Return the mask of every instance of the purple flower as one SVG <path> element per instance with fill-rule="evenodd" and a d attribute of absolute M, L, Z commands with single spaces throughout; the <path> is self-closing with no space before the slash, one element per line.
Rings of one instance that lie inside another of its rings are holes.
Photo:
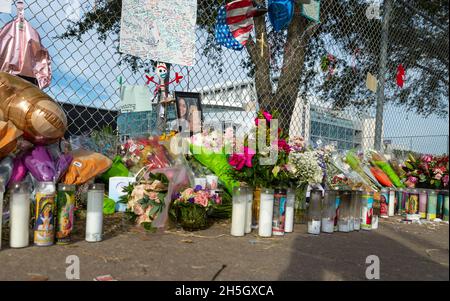
<path fill-rule="evenodd" d="M 194 189 L 194 192 L 198 192 L 198 191 L 202 190 L 202 186 L 200 185 L 196 185 Z"/>
<path fill-rule="evenodd" d="M 193 197 L 192 197 L 188 199 L 189 202 L 193 204 L 195 202 L 195 198 Z"/>

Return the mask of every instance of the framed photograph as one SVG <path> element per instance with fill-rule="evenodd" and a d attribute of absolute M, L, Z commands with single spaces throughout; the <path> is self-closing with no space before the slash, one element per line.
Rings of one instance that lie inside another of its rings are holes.
<path fill-rule="evenodd" d="M 175 92 L 175 97 L 176 107 L 178 122 L 178 130 L 186 132 L 190 130 L 190 133 L 196 133 L 201 131 L 203 120 L 203 114 L 201 101 L 201 97 L 200 93 L 182 92 Z"/>

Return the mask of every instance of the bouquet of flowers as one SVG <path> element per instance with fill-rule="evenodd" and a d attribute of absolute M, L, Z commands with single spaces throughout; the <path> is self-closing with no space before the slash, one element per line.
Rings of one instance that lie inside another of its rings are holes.
<path fill-rule="evenodd" d="M 138 183 L 133 183 L 123 189 L 126 195 L 122 196 L 120 202 L 127 204 L 127 213 L 131 219 L 138 225 L 142 225 L 145 229 L 150 230 L 152 227 L 152 223 L 163 210 L 165 205 L 164 201 L 167 195 L 168 187 L 168 181 L 166 177 L 160 174 L 156 175 L 150 174 L 152 178 L 151 180 Z"/>
<path fill-rule="evenodd" d="M 208 211 L 213 207 L 222 203 L 220 196 L 213 194 L 208 190 L 202 188 L 202 187 L 198 185 L 194 188 L 188 188 L 178 194 L 172 205 L 172 215 L 176 220 L 184 229 L 189 231 L 202 229 L 208 227 Z"/>
<path fill-rule="evenodd" d="M 277 118 L 277 113 L 270 114 L 269 112 L 260 111 L 255 120 L 256 129 L 244 138 L 244 144 L 240 152 L 235 152 L 229 157 L 228 162 L 233 168 L 235 178 L 254 187 L 276 187 L 282 185 L 289 185 L 291 181 L 291 177 L 287 167 L 288 160 L 291 149 L 288 143 L 288 138 L 280 128 L 276 133 L 271 132 L 271 121 Z M 266 120 L 266 133 L 260 133 L 259 120 Z M 277 154 L 276 160 L 272 161 L 270 155 L 274 153 Z M 261 140 L 265 141 L 265 145 L 258 145 Z M 256 146 L 253 149 L 252 145 Z"/>
<path fill-rule="evenodd" d="M 416 156 L 409 154 L 408 159 L 405 163 L 404 169 L 406 173 L 405 180 L 406 186 L 410 188 L 424 188 L 435 189 L 448 188 L 449 178 L 449 156 L 434 156 L 430 155 Z"/>
<path fill-rule="evenodd" d="M 126 166 L 132 173 L 137 174 L 145 167 L 148 171 L 169 167 L 171 163 L 170 155 L 165 146 L 159 143 L 160 137 L 154 136 L 155 137 L 133 139 L 129 139 L 126 143 L 121 146 L 121 155 Z"/>
<path fill-rule="evenodd" d="M 232 129 L 227 129 L 224 135 L 216 131 L 206 131 L 192 136 L 190 146 L 190 151 L 193 158 L 207 168 L 210 172 L 205 171 L 198 167 L 196 163 L 191 160 L 192 166 L 201 173 L 205 173 L 207 174 L 212 172 L 217 176 L 218 176 L 226 191 L 231 194 L 234 186 L 239 185 L 233 176 L 233 171 L 230 165 L 228 164 L 226 148 L 231 147 L 233 143 L 232 139 L 233 134 Z"/>
<path fill-rule="evenodd" d="M 302 137 L 296 137 L 292 139 L 291 146 L 291 150 L 288 162 L 286 166 L 291 178 L 297 186 L 294 208 L 295 216 L 295 223 L 305 223 L 306 213 L 306 193 L 309 185 L 320 184 L 323 182 L 326 171 L 326 160 L 329 160 L 329 153 L 327 149 L 319 149 L 315 150 L 306 146 Z"/>

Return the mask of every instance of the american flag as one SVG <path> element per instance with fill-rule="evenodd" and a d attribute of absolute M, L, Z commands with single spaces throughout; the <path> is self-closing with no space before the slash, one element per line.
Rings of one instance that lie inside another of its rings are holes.
<path fill-rule="evenodd" d="M 216 39 L 219 44 L 231 49 L 240 50 L 244 47 L 254 27 L 253 17 L 256 15 L 256 10 L 251 0 L 238 0 L 231 2 L 220 8 L 216 28 Z"/>

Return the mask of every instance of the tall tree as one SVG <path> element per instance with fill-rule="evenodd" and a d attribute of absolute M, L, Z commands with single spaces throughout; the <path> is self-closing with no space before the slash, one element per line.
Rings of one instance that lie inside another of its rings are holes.
<path fill-rule="evenodd" d="M 378 74 L 381 30 L 382 22 L 380 18 L 368 19 L 367 14 L 368 3 L 362 0 L 321 0 L 321 24 L 316 24 L 301 16 L 301 5 L 295 4 L 294 19 L 287 29 L 279 33 L 274 32 L 266 16 L 255 18 L 255 27 L 254 36 L 247 44 L 242 64 L 254 79 L 259 103 L 262 108 L 279 111 L 281 128 L 288 129 L 298 96 L 313 95 L 319 97 L 339 111 L 352 106 L 360 109 L 373 107 L 376 97 L 365 88 L 365 79 L 367 72 Z M 395 0 L 390 27 L 388 57 L 387 92 L 387 101 L 426 116 L 432 114 L 439 116 L 448 115 L 448 1 L 439 1 L 411 0 L 407 2 Z M 88 13 L 78 22 L 72 24 L 60 38 L 76 38 L 80 40 L 89 30 L 94 29 L 98 32 L 100 40 L 104 41 L 112 31 L 118 39 L 122 0 L 103 0 L 98 2 L 96 10 Z M 200 30 L 209 34 L 201 51 L 208 58 L 208 62 L 220 70 L 226 63 L 222 61 L 222 48 L 215 42 L 214 35 L 215 22 L 218 9 L 225 1 L 203 0 L 198 2 L 198 15 L 197 24 Z M 322 58 L 331 53 L 336 59 L 336 69 L 331 77 L 317 70 Z M 127 55 L 122 55 L 121 63 L 127 63 L 134 70 L 151 68 L 152 62 Z M 407 82 L 403 90 L 395 85 L 395 74 L 399 64 L 403 64 L 407 71 Z M 265 0 L 254 0 L 262 6 Z"/>

